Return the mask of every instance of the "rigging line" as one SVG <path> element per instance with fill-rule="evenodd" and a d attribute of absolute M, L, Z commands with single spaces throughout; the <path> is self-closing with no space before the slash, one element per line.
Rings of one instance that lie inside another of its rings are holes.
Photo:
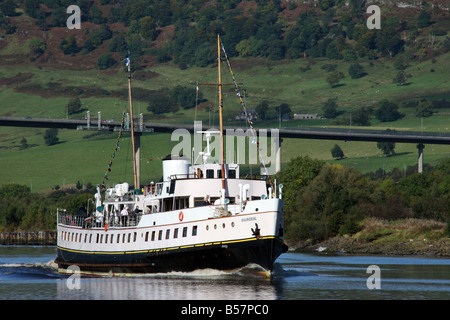
<path fill-rule="evenodd" d="M 111 172 L 111 168 L 116 155 L 116 152 L 120 150 L 120 141 L 124 127 L 125 119 L 125 112 L 123 112 L 120 130 L 118 135 L 114 151 L 111 156 L 110 161 L 108 165 L 107 169 L 105 173 L 104 178 L 102 183 L 101 188 L 106 189 L 105 182 L 105 181 L 109 180 L 108 175 L 109 172 Z"/>
<path fill-rule="evenodd" d="M 236 82 L 235 76 L 232 70 L 231 63 L 224 47 L 223 43 L 221 41 L 221 47 L 226 59 L 233 81 L 236 94 L 239 97 L 240 103 L 243 109 L 248 125 L 250 126 L 253 137 L 252 143 L 256 143 L 257 147 L 258 155 L 259 155 L 260 161 L 264 168 L 265 174 L 268 175 L 267 169 L 264 160 L 260 151 L 259 142 L 257 139 L 255 132 L 256 131 L 253 126 L 253 123 L 249 118 L 246 108 L 245 102 L 242 98 L 237 81 Z"/>

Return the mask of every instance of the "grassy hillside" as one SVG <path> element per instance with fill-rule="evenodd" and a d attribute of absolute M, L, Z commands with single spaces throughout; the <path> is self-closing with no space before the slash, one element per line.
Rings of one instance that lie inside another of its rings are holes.
<path fill-rule="evenodd" d="M 335 99 L 340 114 L 336 120 L 293 120 L 280 123 L 282 127 L 307 127 L 312 126 L 349 128 L 351 114 L 363 107 L 375 107 L 383 98 L 397 103 L 405 117 L 394 122 L 381 122 L 372 117 L 370 128 L 405 130 L 450 132 L 450 108 L 437 108 L 432 116 L 423 119 L 416 117 L 416 110 L 405 102 L 424 100 L 436 101 L 450 101 L 450 52 L 442 46 L 448 37 L 441 32 L 449 29 L 447 10 L 436 9 L 433 13 L 433 23 L 420 29 L 415 40 L 408 40 L 403 51 L 391 58 L 379 53 L 375 59 L 364 56 L 355 61 L 337 60 L 307 54 L 306 59 L 286 56 L 282 59 L 272 59 L 263 55 L 248 57 L 235 55 L 231 60 L 236 79 L 246 91 L 245 101 L 248 109 L 254 109 L 265 100 L 272 111 L 282 103 L 288 104 L 293 113 L 323 113 L 322 106 L 329 99 Z M 48 30 L 42 30 L 20 5 L 6 23 L 17 26 L 13 34 L 0 33 L 0 115 L 59 118 L 67 118 L 66 105 L 73 97 L 79 97 L 82 105 L 80 112 L 68 117 L 83 119 L 88 109 L 93 117 L 101 110 L 102 119 L 119 119 L 127 106 L 127 75 L 121 63 L 123 54 L 115 52 L 111 53 L 118 63 L 105 70 L 98 70 L 97 59 L 107 52 L 112 39 L 107 40 L 91 51 L 65 54 L 58 48 L 63 38 L 73 35 L 80 46 L 102 25 L 84 21 L 82 30 L 69 30 L 62 26 L 52 26 L 50 16 L 46 20 Z M 116 142 L 117 134 L 88 136 L 91 132 L 59 131 L 60 144 L 48 147 L 43 143 L 43 129 L 0 127 L 0 182 L 15 182 L 31 186 L 36 191 L 83 182 L 101 183 Z M 209 112 L 207 106 L 217 106 L 217 93 L 214 86 L 199 86 L 204 100 L 195 108 L 157 115 L 147 110 L 149 95 L 157 91 L 163 94 L 178 85 L 195 89 L 197 83 L 213 83 L 218 80 L 214 63 L 201 67 L 194 63 L 183 65 L 175 59 L 158 63 L 159 50 L 177 40 L 175 25 L 170 23 L 158 28 L 158 37 L 151 41 L 140 38 L 147 46 L 137 61 L 143 69 L 133 72 L 134 112 L 143 113 L 147 121 L 187 123 L 197 120 L 217 125 L 219 117 L 216 107 Z M 402 169 L 417 162 L 417 146 L 410 144 L 396 144 L 396 155 L 389 157 L 382 156 L 375 143 L 344 142 L 284 139 L 282 146 L 283 165 L 298 154 L 333 162 L 330 150 L 337 142 L 347 156 L 340 163 L 368 172 L 382 168 L 387 171 L 397 167 Z M 144 182 L 159 180 L 161 173 L 161 158 L 169 153 L 174 145 L 169 134 L 153 134 L 143 136 L 142 174 Z M 283 24 L 282 33 L 285 38 L 295 25 L 300 14 L 314 9 L 322 20 L 327 11 L 317 9 L 307 4 L 297 4 L 279 9 L 277 24 Z M 123 146 L 115 160 L 110 177 L 112 181 L 131 180 L 132 169 L 129 139 L 123 138 Z M 225 124 L 244 127 L 246 123 L 233 120 L 241 108 L 231 85 L 224 88 L 224 104 Z M 425 149 L 425 161 L 435 164 L 450 155 L 448 146 L 427 145 Z M 395 6 L 394 11 L 409 26 L 414 26 L 420 8 L 402 8 Z M 326 80 L 328 73 L 323 66 L 335 64 L 337 70 L 345 77 L 332 89 Z M 408 76 L 406 84 L 399 86 L 392 81 L 399 71 L 395 63 L 400 59 L 407 59 L 405 71 Z M 107 23 L 114 36 L 124 34 L 129 37 L 130 21 Z M 365 75 L 358 79 L 352 79 L 348 72 L 349 66 L 357 61 L 364 69 Z M 251 16 L 258 6 L 255 1 L 244 1 L 236 7 Z M 43 39 L 46 45 L 44 53 L 36 56 L 33 52 L 32 39 Z M 280 124 L 276 119 L 271 121 L 253 121 L 256 127 L 278 128 Z M 335 17 L 329 24 L 331 29 L 342 14 L 342 4 L 336 0 Z M 230 34 L 225 32 L 224 45 L 228 50 L 236 50 Z M 224 62 L 223 67 L 223 82 L 233 82 Z M 111 5 L 101 6 L 99 1 L 94 1 L 106 17 L 111 9 Z M 190 27 L 198 26 L 198 16 L 192 13 Z M 355 40 L 348 38 L 345 45 L 355 47 Z M 26 138 L 28 147 L 21 150 L 21 139 Z M 439 35 L 431 37 L 432 31 L 438 29 Z M 402 36 L 414 29 L 403 30 Z M 227 14 L 233 17 L 232 10 L 228 9 Z M 429 43 L 431 38 L 434 42 L 434 48 Z"/>

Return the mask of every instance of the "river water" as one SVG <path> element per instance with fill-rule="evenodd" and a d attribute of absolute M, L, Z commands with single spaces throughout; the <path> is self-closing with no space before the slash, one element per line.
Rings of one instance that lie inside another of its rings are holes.
<path fill-rule="evenodd" d="M 358 299 L 396 300 L 400 299 L 443 300 L 450 300 L 450 258 L 424 257 L 370 256 L 286 253 L 278 258 L 273 280 L 262 279 L 251 267 L 225 272 L 214 270 L 200 270 L 195 272 L 148 275 L 124 278 L 98 278 L 82 277 L 78 279 L 57 273 L 53 262 L 56 252 L 56 247 L 0 246 L 0 299 L 25 300 L 143 300 L 263 300 Z"/>

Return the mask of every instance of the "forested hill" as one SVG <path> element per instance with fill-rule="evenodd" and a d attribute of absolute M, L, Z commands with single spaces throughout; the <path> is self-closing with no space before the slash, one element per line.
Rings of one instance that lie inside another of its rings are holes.
<path fill-rule="evenodd" d="M 165 1 L 157 0 L 5 0 L 0 3 L 0 64 L 17 64 L 34 62 L 37 66 L 50 65 L 63 68 L 94 68 L 107 69 L 117 64 L 130 51 L 135 61 L 134 68 L 145 68 L 153 64 L 171 61 L 180 66 L 205 66 L 215 61 L 214 44 L 216 35 L 220 34 L 230 56 L 253 57 L 263 57 L 275 60 L 309 57 L 326 57 L 330 59 L 350 61 L 361 59 L 391 58 L 405 52 L 405 60 L 419 60 L 434 57 L 450 50 L 450 40 L 446 33 L 450 28 L 449 0 L 431 0 L 419 2 L 415 0 L 389 1 L 342 0 L 307 0 L 303 1 L 259 0 L 188 1 L 180 0 Z M 377 4 L 381 10 L 381 29 L 369 29 L 366 24 L 370 14 L 365 12 L 370 4 Z M 81 29 L 67 29 L 67 21 L 70 16 L 66 9 L 71 5 L 77 5 L 81 10 Z"/>

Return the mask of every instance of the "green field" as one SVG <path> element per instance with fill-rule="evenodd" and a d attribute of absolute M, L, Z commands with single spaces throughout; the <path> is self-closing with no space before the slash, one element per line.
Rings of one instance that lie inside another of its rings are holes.
<path fill-rule="evenodd" d="M 240 90 L 247 89 L 246 103 L 248 109 L 254 109 L 262 100 L 268 100 L 271 108 L 287 102 L 294 113 L 322 113 L 321 107 L 328 98 L 337 98 L 337 105 L 345 118 L 350 111 L 375 104 L 383 98 L 398 102 L 421 98 L 436 99 L 450 99 L 450 53 L 437 57 L 434 61 L 428 60 L 411 64 L 405 71 L 411 75 L 406 86 L 397 86 L 391 82 L 397 71 L 390 60 L 361 61 L 368 75 L 360 79 L 351 79 L 347 72 L 350 62 L 339 62 L 337 69 L 346 75 L 337 88 L 330 88 L 325 80 L 326 72 L 320 67 L 332 61 L 318 59 L 312 61 L 305 59 L 277 62 L 261 59 L 237 59 L 232 62 L 237 81 L 243 83 Z M 91 132 L 59 130 L 60 143 L 49 147 L 44 144 L 43 135 L 45 129 L 2 127 L 0 131 L 0 183 L 14 182 L 30 186 L 35 191 L 50 189 L 57 185 L 66 187 L 79 182 L 101 183 L 116 142 L 117 133 L 87 137 Z M 66 103 L 71 99 L 72 95 L 52 94 L 51 88 L 55 83 L 62 86 L 100 88 L 107 90 L 127 90 L 126 74 L 121 67 L 106 71 L 92 70 L 86 71 L 54 70 L 28 65 L 0 66 L 0 78 L 4 82 L 0 89 L 0 115 L 57 118 L 66 118 Z M 389 157 L 382 156 L 375 143 L 284 139 L 282 146 L 282 161 L 284 166 L 292 157 L 302 155 L 355 167 L 364 172 L 374 171 L 380 168 L 390 172 L 395 166 L 402 170 L 407 166 L 414 165 L 417 160 L 417 149 L 415 144 L 397 144 L 395 149 L 396 155 Z M 191 86 L 195 90 L 196 83 L 211 83 L 217 80 L 216 69 L 211 67 L 204 68 L 192 67 L 182 70 L 170 64 L 162 64 L 150 68 L 159 76 L 143 81 L 133 80 L 133 88 L 157 90 L 178 85 Z M 431 117 L 422 119 L 414 116 L 415 109 L 401 108 L 404 118 L 394 122 L 381 123 L 373 119 L 370 129 L 375 129 L 450 132 L 450 109 L 440 109 Z M 170 142 L 170 134 L 149 134 L 142 137 L 142 183 L 161 178 L 161 159 L 169 153 L 177 142 Z M 126 99 L 102 96 L 98 97 L 81 95 L 83 112 L 69 117 L 82 119 L 88 109 L 94 117 L 101 110 L 103 119 L 119 120 L 127 105 Z M 144 113 L 147 121 L 191 123 L 196 119 L 217 125 L 219 117 L 216 109 L 209 113 L 204 110 L 180 110 L 176 113 L 156 117 L 147 111 L 147 101 L 133 100 L 135 113 Z M 109 183 L 120 182 L 124 180 L 132 181 L 131 150 L 130 138 L 124 137 L 121 143 L 122 148 L 114 161 Z M 236 123 L 233 119 L 241 108 L 231 85 L 224 89 L 224 103 L 225 125 L 246 127 L 244 122 Z M 450 146 L 426 145 L 424 161 L 435 165 L 450 155 Z M 282 127 L 336 126 L 328 120 L 290 121 L 281 123 Z M 200 86 L 203 96 L 213 105 L 218 105 L 214 86 Z M 332 159 L 330 150 L 337 142 L 345 153 L 345 159 L 337 161 Z M 279 128 L 279 122 L 254 122 L 256 127 Z M 20 141 L 25 137 L 29 147 L 20 151 Z M 228 71 L 223 69 L 223 82 L 231 82 Z M 14 77 L 20 77 L 25 74 L 32 74 L 23 81 L 13 81 Z"/>

